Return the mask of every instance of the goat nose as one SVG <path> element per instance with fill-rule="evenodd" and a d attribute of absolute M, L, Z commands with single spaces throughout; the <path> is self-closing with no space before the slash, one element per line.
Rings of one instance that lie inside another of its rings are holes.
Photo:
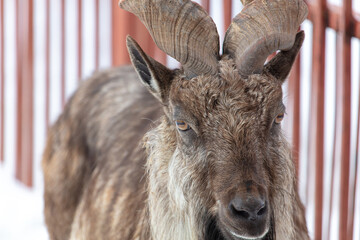
<path fill-rule="evenodd" d="M 263 199 L 259 198 L 249 197 L 245 199 L 242 198 L 237 196 L 238 197 L 236 197 L 230 201 L 229 208 L 232 215 L 237 218 L 244 220 L 251 220 L 253 221 L 262 219 L 266 214 L 267 212 L 267 208 L 266 203 Z"/>

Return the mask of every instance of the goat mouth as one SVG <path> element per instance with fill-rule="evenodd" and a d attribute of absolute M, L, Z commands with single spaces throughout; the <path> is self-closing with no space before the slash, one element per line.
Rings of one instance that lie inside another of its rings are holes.
<path fill-rule="evenodd" d="M 224 223 L 220 224 L 220 229 L 222 229 L 222 232 L 225 238 L 225 239 L 232 240 L 255 240 L 268 239 L 268 234 L 270 230 L 270 226 L 266 226 L 265 229 L 264 228 L 262 232 L 256 232 L 252 231 L 249 229 L 243 229 L 241 230 L 234 227 L 230 224 L 225 224 L 225 226 Z"/>
<path fill-rule="evenodd" d="M 258 240 L 262 239 L 267 235 L 268 231 L 269 230 L 264 231 L 264 233 L 263 233 L 259 236 L 253 237 L 255 236 L 246 236 L 238 234 L 231 230 L 227 229 L 228 231 L 231 235 L 231 237 L 237 240 Z"/>
<path fill-rule="evenodd" d="M 226 215 L 225 209 L 220 209 L 219 215 L 218 222 L 220 228 L 225 238 L 231 240 L 253 240 L 268 239 L 268 234 L 271 228 L 271 221 L 269 218 L 269 216 L 260 223 L 257 223 L 250 221 L 246 223 L 240 222 L 236 219 L 231 218 Z"/>

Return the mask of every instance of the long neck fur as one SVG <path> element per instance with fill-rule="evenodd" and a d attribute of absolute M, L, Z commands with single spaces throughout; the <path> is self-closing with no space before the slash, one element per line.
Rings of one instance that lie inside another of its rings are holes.
<path fill-rule="evenodd" d="M 149 178 L 148 193 L 149 194 L 148 201 L 152 239 L 170 239 L 177 240 L 190 239 L 192 240 L 203 239 L 204 227 L 207 220 L 207 214 L 201 201 L 196 195 L 200 187 L 195 179 L 193 179 L 191 173 L 182 162 L 177 160 L 178 151 L 176 147 L 176 139 L 175 132 L 164 118 L 159 127 L 149 132 L 145 138 L 145 145 L 148 152 L 147 170 Z"/>
<path fill-rule="evenodd" d="M 177 150 L 175 129 L 163 118 L 161 124 L 156 128 L 147 133 L 144 139 L 146 148 L 148 155 L 147 165 L 148 179 L 148 203 L 151 233 L 152 239 L 167 239 L 180 240 L 187 239 L 191 240 L 214 239 L 223 239 L 217 228 L 215 220 L 210 215 L 208 209 L 205 209 L 206 204 L 201 201 L 210 201 L 211 196 L 204 195 L 208 191 L 202 191 L 207 187 L 202 178 L 196 178 L 200 174 L 206 174 L 206 164 L 194 166 L 190 163 L 195 161 L 182 162 L 178 156 L 181 153 Z M 279 160 L 274 169 L 274 165 L 268 166 L 272 172 L 270 191 L 272 193 L 269 200 L 272 204 L 273 215 L 271 232 L 264 239 L 308 239 L 305 220 L 303 214 L 300 201 L 297 201 L 298 196 L 296 193 L 296 183 L 294 179 L 294 167 L 291 158 L 291 153 L 286 143 L 279 150 Z M 295 226 L 297 220 L 305 227 L 305 231 Z"/>

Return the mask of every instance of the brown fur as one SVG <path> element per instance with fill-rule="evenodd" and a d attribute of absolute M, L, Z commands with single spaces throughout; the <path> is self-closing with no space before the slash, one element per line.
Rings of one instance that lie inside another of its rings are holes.
<path fill-rule="evenodd" d="M 72 229 L 84 228 L 92 230 L 82 234 L 81 239 L 135 239 L 139 232 L 131 223 L 145 221 L 141 228 L 142 233 L 146 228 L 145 191 L 144 165 L 146 156 L 139 145 L 141 139 L 152 123 L 161 113 L 160 105 L 139 83 L 133 70 L 128 66 L 103 73 L 99 73 L 84 83 L 67 105 L 63 113 L 50 131 L 44 156 L 43 166 L 45 181 L 45 215 L 51 239 L 69 239 Z M 74 215 L 78 220 L 73 224 Z"/>
<path fill-rule="evenodd" d="M 295 44 L 292 58 L 276 59 L 268 64 L 262 74 L 254 74 L 245 79 L 240 76 L 233 61 L 226 56 L 219 62 L 219 74 L 214 76 L 198 76 L 186 81 L 181 70 L 168 70 L 145 55 L 137 45 L 130 46 L 133 63 L 142 81 L 161 103 L 163 107 L 138 82 L 134 71 L 127 67 L 120 68 L 97 74 L 82 85 L 67 105 L 63 113 L 50 131 L 43 161 L 45 180 L 45 217 L 51 239 L 205 239 L 238 239 L 230 231 L 244 237 L 259 236 L 263 239 L 309 239 L 302 205 L 296 190 L 296 180 L 289 147 L 282 134 L 280 125 L 273 123 L 276 116 L 285 111 L 282 101 L 281 85 L 290 68 L 300 46 Z M 266 199 L 267 207 L 264 223 L 254 230 L 250 223 L 240 224 L 237 218 L 230 215 L 228 206 L 235 196 L 254 198 L 261 196 Z M 177 130 L 175 120 L 186 121 L 192 128 L 185 132 Z M 274 68 L 279 65 L 289 65 L 280 75 Z M 142 141 L 147 151 L 140 146 Z"/>

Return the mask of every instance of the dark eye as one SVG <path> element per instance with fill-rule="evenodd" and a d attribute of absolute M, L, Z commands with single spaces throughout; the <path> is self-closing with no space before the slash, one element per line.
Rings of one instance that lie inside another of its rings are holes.
<path fill-rule="evenodd" d="M 276 124 L 280 124 L 281 122 L 284 118 L 284 113 L 280 113 L 282 114 L 278 114 L 275 119 L 276 120 L 274 120 Z"/>
<path fill-rule="evenodd" d="M 184 121 L 180 120 L 176 120 L 175 122 L 177 127 L 180 131 L 186 131 L 192 128 Z"/>

